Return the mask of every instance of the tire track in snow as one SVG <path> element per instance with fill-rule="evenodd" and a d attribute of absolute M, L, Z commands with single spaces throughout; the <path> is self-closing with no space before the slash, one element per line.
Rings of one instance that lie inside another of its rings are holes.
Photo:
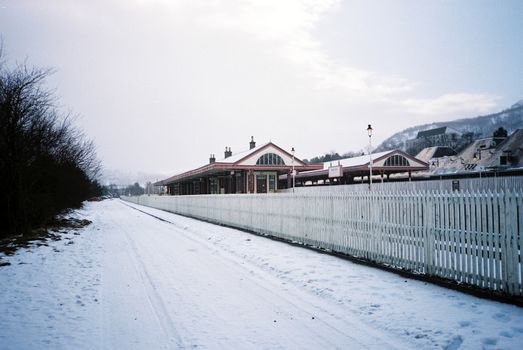
<path fill-rule="evenodd" d="M 143 262 L 134 243 L 126 229 L 123 230 L 126 240 L 132 251 L 131 257 L 135 268 L 141 279 L 142 284 L 147 293 L 148 302 L 155 316 L 157 322 L 169 341 L 170 348 L 175 349 L 185 349 L 185 347 L 174 323 L 166 309 L 165 304 L 162 298 L 159 294 L 156 286 L 148 272 L 146 267 Z"/>
<path fill-rule="evenodd" d="M 301 328 L 307 329 L 306 333 L 315 335 L 324 346 L 328 344 L 328 348 L 336 348 L 340 347 L 330 337 L 318 332 L 318 325 L 325 332 L 326 328 L 330 329 L 329 334 L 337 340 L 341 337 L 352 341 L 351 348 L 360 348 L 364 349 L 375 348 L 385 348 L 389 349 L 400 348 L 409 348 L 406 344 L 390 339 L 384 340 L 384 334 L 363 324 L 351 322 L 341 318 L 332 313 L 332 304 L 320 299 L 315 295 L 306 292 L 292 285 L 286 285 L 285 291 L 275 292 L 282 288 L 280 279 L 258 266 L 249 262 L 248 266 L 241 265 L 245 261 L 229 252 L 222 251 L 206 241 L 196 237 L 186 227 L 147 212 L 126 203 L 121 203 L 141 213 L 159 220 L 166 224 L 174 226 L 175 231 L 185 239 L 212 252 L 213 259 L 218 259 L 230 269 L 241 275 L 243 280 L 255 285 L 255 288 L 251 288 L 252 296 L 268 305 L 272 305 L 279 309 L 289 309 L 290 305 L 294 310 L 294 314 L 288 312 L 288 317 L 299 323 Z M 193 264 L 200 269 L 205 269 L 206 265 L 196 258 Z M 297 320 L 311 320 L 311 317 L 315 322 L 306 323 Z M 249 299 L 244 301 L 248 303 Z"/>

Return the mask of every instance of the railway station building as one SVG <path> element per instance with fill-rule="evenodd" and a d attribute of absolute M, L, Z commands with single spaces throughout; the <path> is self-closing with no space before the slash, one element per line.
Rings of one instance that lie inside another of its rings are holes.
<path fill-rule="evenodd" d="M 252 193 L 265 193 L 276 192 L 280 186 L 278 179 L 282 175 L 291 173 L 293 168 L 298 172 L 323 169 L 323 164 L 306 164 L 298 158 L 294 157 L 293 152 L 289 152 L 271 142 L 257 146 L 252 136 L 249 145 L 249 149 L 234 154 L 230 147 L 226 147 L 223 159 L 217 160 L 214 154 L 210 155 L 209 162 L 205 165 L 171 177 L 153 184 L 157 186 L 163 186 L 168 194 L 177 195 L 213 194 Z"/>

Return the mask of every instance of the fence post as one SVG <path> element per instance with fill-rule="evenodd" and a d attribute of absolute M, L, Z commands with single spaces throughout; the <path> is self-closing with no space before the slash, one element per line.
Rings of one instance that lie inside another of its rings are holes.
<path fill-rule="evenodd" d="M 435 241 L 434 226 L 434 202 L 436 195 L 434 191 L 426 192 L 425 200 L 423 201 L 425 217 L 424 218 L 425 221 L 424 224 L 425 229 L 423 230 L 424 234 L 425 258 L 426 258 L 425 265 L 425 270 L 428 275 L 433 275 L 435 267 L 435 258 L 434 239 Z"/>
<path fill-rule="evenodd" d="M 517 219 L 517 215 L 515 211 L 515 203 L 513 195 L 511 191 L 507 190 L 504 195 L 503 202 L 504 207 L 501 212 L 503 225 L 501 230 L 502 236 L 502 248 L 504 251 L 502 256 L 504 259 L 503 269 L 504 287 L 506 286 L 505 292 L 507 292 L 512 295 L 518 294 L 519 290 L 517 278 L 518 276 L 518 261 L 519 261 L 517 245 L 514 248 L 516 241 L 516 230 L 513 223 Z"/>

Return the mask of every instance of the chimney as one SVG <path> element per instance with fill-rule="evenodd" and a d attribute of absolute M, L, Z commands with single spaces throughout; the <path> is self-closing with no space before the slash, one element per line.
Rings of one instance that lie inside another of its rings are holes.
<path fill-rule="evenodd" d="M 210 164 L 215 163 L 215 156 L 214 154 L 210 154 L 209 163 Z"/>
<path fill-rule="evenodd" d="M 251 136 L 251 140 L 249 144 L 250 148 L 251 149 L 255 148 L 256 144 L 253 138 L 253 136 Z"/>
<path fill-rule="evenodd" d="M 224 158 L 227 158 L 231 156 L 232 154 L 231 148 L 225 147 Z"/>

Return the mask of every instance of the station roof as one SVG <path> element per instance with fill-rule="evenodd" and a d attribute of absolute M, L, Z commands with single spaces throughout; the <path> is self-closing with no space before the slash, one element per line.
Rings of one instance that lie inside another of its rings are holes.
<path fill-rule="evenodd" d="M 351 167 L 363 165 L 368 164 L 372 157 L 373 162 L 387 154 L 391 151 L 383 151 L 385 152 L 372 153 L 369 157 L 369 154 L 365 155 L 337 160 L 333 161 L 325 162 L 323 164 L 323 169 L 328 170 L 329 166 L 341 165 L 344 167 Z"/>
<path fill-rule="evenodd" d="M 321 169 L 323 165 L 308 165 L 288 152 L 271 142 L 269 142 L 253 148 L 236 153 L 230 156 L 202 166 L 198 168 L 182 173 L 173 176 L 158 182 L 153 185 L 158 186 L 163 186 L 178 182 L 189 180 L 195 178 L 213 175 L 229 171 L 242 170 L 264 170 L 291 171 L 293 163 L 296 170 L 301 171 L 317 169 Z M 261 165 L 256 163 L 262 155 L 267 153 L 273 153 L 279 156 L 283 161 L 284 165 Z"/>
<path fill-rule="evenodd" d="M 217 160 L 217 162 L 222 163 L 226 163 L 233 164 L 238 162 L 244 158 L 249 156 L 250 155 L 258 153 L 261 150 L 267 147 L 272 142 L 267 142 L 267 143 L 257 146 L 251 149 L 245 150 L 235 153 L 229 157 L 220 159 L 221 160 Z M 276 147 L 278 146 L 273 145 Z"/>
<path fill-rule="evenodd" d="M 371 157 L 373 164 L 372 166 L 375 172 L 383 171 L 387 173 L 424 170 L 428 169 L 428 163 L 411 156 L 406 153 L 399 150 L 390 150 L 392 151 L 387 151 L 375 153 L 349 158 L 326 162 L 322 163 L 322 169 L 301 172 L 295 176 L 297 178 L 322 177 L 327 177 L 331 166 L 335 166 L 342 165 L 344 174 L 351 174 L 355 176 L 359 176 L 369 171 L 369 165 Z M 406 165 L 391 164 L 386 161 L 394 156 L 398 156 L 406 159 Z"/>

